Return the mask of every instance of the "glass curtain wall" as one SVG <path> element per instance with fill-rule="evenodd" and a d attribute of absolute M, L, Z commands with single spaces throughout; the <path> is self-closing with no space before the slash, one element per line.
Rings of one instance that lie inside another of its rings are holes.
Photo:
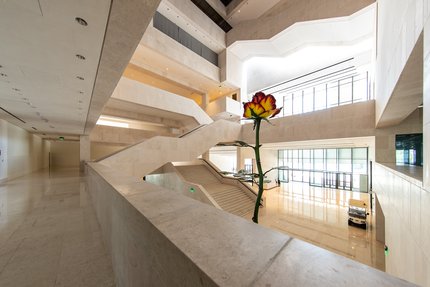
<path fill-rule="evenodd" d="M 316 83 L 313 85 L 302 86 L 291 89 L 291 88 L 271 93 L 274 95 L 278 102 L 283 103 L 282 115 L 287 116 L 300 114 L 358 102 L 363 101 L 371 100 L 370 91 L 368 71 L 363 73 L 351 75 L 346 77 L 333 79 L 323 83 Z"/>
<path fill-rule="evenodd" d="M 341 148 L 319 149 L 286 149 L 278 151 L 278 166 L 286 166 L 291 170 L 281 170 L 279 173 L 279 180 L 285 182 L 289 180 L 308 183 L 317 186 L 329 186 L 334 187 L 334 184 L 330 182 L 323 183 L 323 179 L 332 179 L 337 176 L 339 181 L 345 189 L 358 189 L 360 182 L 360 175 L 368 175 L 368 148 Z"/>

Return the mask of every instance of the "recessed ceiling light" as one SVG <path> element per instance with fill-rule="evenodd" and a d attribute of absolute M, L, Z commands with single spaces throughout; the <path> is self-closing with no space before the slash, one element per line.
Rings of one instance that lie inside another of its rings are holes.
<path fill-rule="evenodd" d="M 75 77 L 80 80 L 84 80 L 84 78 L 80 76 Z"/>
<path fill-rule="evenodd" d="M 5 77 L 7 77 L 7 74 L 3 73 L 0 73 L 0 76 Z"/>
<path fill-rule="evenodd" d="M 51 125 L 48 127 L 52 128 L 56 128 L 54 126 Z"/>
<path fill-rule="evenodd" d="M 3 68 L 2 64 L 1 66 L 0 64 L 0 68 Z"/>
<path fill-rule="evenodd" d="M 81 100 L 79 100 L 78 103 L 83 103 L 83 101 Z"/>
<path fill-rule="evenodd" d="M 84 92 L 83 91 L 79 91 L 80 94 L 84 94 Z"/>
<path fill-rule="evenodd" d="M 75 19 L 79 24 L 83 26 L 87 26 L 88 24 L 85 20 L 79 17 L 76 17 Z"/>
<path fill-rule="evenodd" d="M 14 88 L 11 89 L 18 92 L 20 91 L 20 89 Z"/>
<path fill-rule="evenodd" d="M 76 57 L 81 60 L 85 60 L 86 59 L 85 56 L 78 54 L 76 54 Z"/>

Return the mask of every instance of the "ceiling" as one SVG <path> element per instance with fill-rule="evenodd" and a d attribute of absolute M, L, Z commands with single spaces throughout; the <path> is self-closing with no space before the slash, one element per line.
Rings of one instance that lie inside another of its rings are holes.
<path fill-rule="evenodd" d="M 0 4 L 0 38 L 4 40 L 0 44 L 0 107 L 23 121 L 12 118 L 3 111 L 0 116 L 29 131 L 43 133 L 56 133 L 83 134 L 100 57 L 110 6 L 110 0 L 83 1 L 69 0 L 65 1 L 29 0 L 16 1 L 10 0 L 2 0 Z M 75 17 L 79 17 L 88 22 L 86 26 L 78 23 Z"/>
<path fill-rule="evenodd" d="M 263 0 L 265 1 L 257 0 L 247 0 L 245 1 L 238 1 L 232 4 L 237 4 L 234 6 L 228 7 L 227 16 L 227 20 L 233 27 L 237 24 L 241 22 L 259 18 L 261 16 L 268 11 L 281 0 Z"/>

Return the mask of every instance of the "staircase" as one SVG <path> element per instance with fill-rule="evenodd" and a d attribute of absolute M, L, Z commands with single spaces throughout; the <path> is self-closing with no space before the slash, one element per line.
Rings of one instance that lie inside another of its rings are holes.
<path fill-rule="evenodd" d="M 222 119 L 202 127 L 180 138 L 157 136 L 135 145 L 129 147 L 98 162 L 108 167 L 112 167 L 120 173 L 129 175 L 141 178 L 159 168 L 169 162 L 189 161 L 193 160 L 220 142 L 237 140 L 240 136 L 241 128 L 240 124 L 223 120 Z"/>
<path fill-rule="evenodd" d="M 253 199 L 242 190 L 235 186 L 223 183 L 204 165 L 184 165 L 182 166 L 176 166 L 177 171 L 183 176 L 185 180 L 201 185 L 202 185 L 209 194 L 223 210 L 239 216 L 244 216 L 253 212 L 255 203 L 255 199 Z"/>

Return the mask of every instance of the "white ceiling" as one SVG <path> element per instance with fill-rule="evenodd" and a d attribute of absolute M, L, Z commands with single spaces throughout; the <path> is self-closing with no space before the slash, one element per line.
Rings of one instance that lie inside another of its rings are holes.
<path fill-rule="evenodd" d="M 46 0 L 1 0 L 0 7 L 0 73 L 7 75 L 0 77 L 0 107 L 22 119 L 26 124 L 18 121 L 12 122 L 27 130 L 35 132 L 34 128 L 41 133 L 56 133 L 83 134 L 98 65 L 110 8 L 111 0 L 94 0 L 90 1 L 76 0 L 51 1 Z M 77 23 L 76 16 L 87 20 L 88 26 L 83 26 Z M 81 60 L 75 56 L 79 53 L 87 59 Z M 81 76 L 84 80 L 76 78 Z"/>
<path fill-rule="evenodd" d="M 277 4 L 281 0 L 263 0 L 265 1 L 257 0 L 246 0 L 248 1 L 243 1 L 239 4 L 232 10 L 228 13 L 226 21 L 233 27 L 237 24 L 241 22 L 259 18 L 261 16 L 270 9 Z"/>

